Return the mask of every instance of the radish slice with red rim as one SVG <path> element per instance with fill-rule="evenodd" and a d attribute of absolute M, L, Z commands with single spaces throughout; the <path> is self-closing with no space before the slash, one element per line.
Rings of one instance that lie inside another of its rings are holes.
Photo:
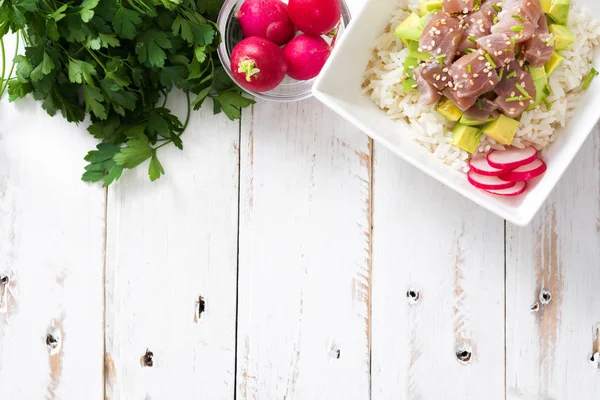
<path fill-rule="evenodd" d="M 475 172 L 482 175 L 491 176 L 497 176 L 505 174 L 509 171 L 503 169 L 499 169 L 495 168 L 490 165 L 485 157 L 476 157 L 471 159 L 470 164 L 470 168 Z"/>
<path fill-rule="evenodd" d="M 512 182 L 507 182 L 502 180 L 497 177 L 493 176 L 488 176 L 479 174 L 473 171 L 469 171 L 467 175 L 469 182 L 474 186 L 480 189 L 489 190 L 498 190 L 505 189 L 513 187 L 516 184 Z"/>
<path fill-rule="evenodd" d="M 540 159 L 536 159 L 531 163 L 520 167 L 514 170 L 500 176 L 499 178 L 504 181 L 511 182 L 527 181 L 533 179 L 542 175 L 547 169 L 546 164 Z"/>
<path fill-rule="evenodd" d="M 500 196 L 513 197 L 518 196 L 525 192 L 525 191 L 527 187 L 527 183 L 525 182 L 518 182 L 512 187 L 507 189 L 493 190 L 485 190 L 489 193 Z"/>
<path fill-rule="evenodd" d="M 534 147 L 529 147 L 524 149 L 513 148 L 509 148 L 503 151 L 497 150 L 490 152 L 486 157 L 489 164 L 492 167 L 504 170 L 513 170 L 536 160 L 537 156 L 537 151 Z"/>

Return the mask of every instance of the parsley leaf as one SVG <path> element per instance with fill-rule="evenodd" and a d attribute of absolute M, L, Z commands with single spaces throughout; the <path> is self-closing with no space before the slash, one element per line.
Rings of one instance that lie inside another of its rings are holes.
<path fill-rule="evenodd" d="M 228 118 L 232 120 L 239 119 L 241 115 L 240 107 L 246 107 L 254 103 L 254 101 L 249 99 L 242 96 L 238 93 L 234 92 L 224 92 L 212 98 L 215 103 L 215 113 L 218 113 L 221 109 L 224 111 Z"/>
<path fill-rule="evenodd" d="M 94 10 L 97 6 L 99 2 L 99 0 L 84 0 L 81 5 L 81 9 L 79 13 L 83 22 L 88 22 L 93 18 L 94 14 Z"/>
<path fill-rule="evenodd" d="M 71 59 L 69 63 L 68 70 L 68 74 L 70 82 L 82 84 L 84 81 L 91 86 L 95 86 L 94 79 L 93 77 L 97 75 L 95 67 L 91 64 L 81 60 Z"/>
<path fill-rule="evenodd" d="M 160 178 L 161 176 L 165 174 L 165 172 L 160 162 L 156 156 L 157 155 L 153 155 L 150 162 L 148 172 L 150 180 L 153 182 Z"/>
<path fill-rule="evenodd" d="M 126 39 L 133 39 L 136 34 L 136 26 L 142 23 L 140 15 L 137 11 L 131 10 L 121 7 L 116 12 L 112 21 L 113 26 L 117 34 Z"/>
<path fill-rule="evenodd" d="M 122 148 L 119 153 L 115 154 L 113 158 L 117 164 L 129 169 L 134 168 L 153 156 L 153 151 L 146 136 L 141 136 L 138 138 L 131 139 L 126 142 L 126 147 Z"/>
<path fill-rule="evenodd" d="M 163 68 L 166 57 L 166 53 L 163 50 L 172 48 L 172 44 L 165 32 L 152 29 L 144 32 L 138 37 L 138 43 L 135 49 L 138 59 L 140 63 L 146 63 L 151 66 Z"/>
<path fill-rule="evenodd" d="M 107 114 L 106 109 L 102 103 L 104 102 L 104 97 L 99 89 L 95 87 L 88 85 L 84 85 L 83 88 L 84 99 L 86 104 L 86 111 L 91 111 L 97 117 L 102 120 L 106 119 L 108 115 Z"/>

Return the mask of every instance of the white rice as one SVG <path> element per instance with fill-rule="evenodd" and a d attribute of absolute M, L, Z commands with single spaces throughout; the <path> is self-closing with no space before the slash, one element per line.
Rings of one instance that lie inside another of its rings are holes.
<path fill-rule="evenodd" d="M 393 15 L 385 32 L 376 41 L 373 56 L 365 72 L 364 92 L 393 120 L 402 120 L 410 124 L 414 131 L 410 133 L 413 139 L 426 148 L 446 164 L 457 170 L 468 171 L 469 153 L 450 144 L 452 140 L 452 128 L 455 123 L 450 122 L 435 111 L 435 106 L 422 106 L 418 104 L 419 96 L 418 92 L 404 92 L 402 86 L 404 60 L 408 51 L 400 40 L 393 35 L 394 28 L 408 17 L 411 11 L 418 9 L 419 0 L 398 0 L 398 9 Z M 582 82 L 590 71 L 594 48 L 600 43 L 600 22 L 587 17 L 583 10 L 572 6 L 569 19 L 569 26 L 577 39 L 569 49 L 560 52 L 565 58 L 565 63 L 548 79 L 552 94 L 547 99 L 552 105 L 550 111 L 542 104 L 533 109 L 522 114 L 519 128 L 511 145 L 521 148 L 532 146 L 542 150 L 554 141 L 567 120 L 573 116 L 579 101 Z M 479 153 L 486 153 L 493 149 L 505 149 L 491 138 L 484 136 L 478 149 Z M 399 128 L 399 134 L 406 134 Z"/>

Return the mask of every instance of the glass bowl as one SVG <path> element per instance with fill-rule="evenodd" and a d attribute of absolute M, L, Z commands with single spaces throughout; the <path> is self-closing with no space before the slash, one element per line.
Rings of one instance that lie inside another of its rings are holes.
<path fill-rule="evenodd" d="M 222 40 L 218 48 L 218 54 L 225 70 L 230 77 L 235 81 L 232 75 L 230 59 L 231 53 L 235 45 L 243 39 L 240 26 L 236 15 L 245 0 L 225 0 L 220 12 L 217 22 L 219 29 L 222 34 Z M 286 76 L 280 85 L 270 91 L 259 93 L 243 89 L 257 98 L 269 101 L 280 102 L 292 102 L 306 99 L 312 97 L 312 87 L 316 78 L 304 81 L 299 81 Z M 342 16 L 335 39 L 337 41 L 344 31 L 350 21 L 350 12 L 344 0 L 340 0 L 342 11 Z"/>

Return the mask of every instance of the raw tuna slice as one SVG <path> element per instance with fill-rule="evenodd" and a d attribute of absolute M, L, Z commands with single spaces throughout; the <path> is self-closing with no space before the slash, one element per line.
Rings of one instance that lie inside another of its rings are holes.
<path fill-rule="evenodd" d="M 440 91 L 430 82 L 424 78 L 423 73 L 426 64 L 425 64 L 418 67 L 413 70 L 413 75 L 420 95 L 419 98 L 419 104 L 424 105 L 429 105 L 433 104 L 437 102 L 441 96 Z"/>
<path fill-rule="evenodd" d="M 473 121 L 479 121 L 484 122 L 491 118 L 496 118 L 500 115 L 497 110 L 497 106 L 494 102 L 486 98 L 482 98 L 476 102 L 476 104 L 469 108 L 464 114 L 465 118 L 469 119 Z"/>
<path fill-rule="evenodd" d="M 449 73 L 449 67 L 441 66 L 438 60 L 434 59 L 430 59 L 425 63 L 418 67 L 417 67 L 422 78 L 432 85 L 439 91 L 443 91 L 451 80 Z"/>
<path fill-rule="evenodd" d="M 494 102 L 502 112 L 507 116 L 513 118 L 520 116 L 525 109 L 535 101 L 537 92 L 530 72 L 522 68 L 521 61 L 514 60 L 505 67 L 502 81 L 497 86 L 495 90 L 498 97 Z"/>
<path fill-rule="evenodd" d="M 423 34 L 419 40 L 420 50 L 425 52 L 429 52 L 435 58 L 443 64 L 448 65 L 452 62 L 455 56 L 463 34 L 463 30 L 460 25 L 460 22 L 455 18 L 444 12 L 438 12 L 431 17 L 424 30 Z"/>
<path fill-rule="evenodd" d="M 555 46 L 553 40 L 553 36 L 548 30 L 548 26 L 545 14 L 542 14 L 538 22 L 538 27 L 532 38 L 522 45 L 522 50 L 524 54 L 524 58 L 532 67 L 540 67 L 546 64 L 551 59 Z"/>
<path fill-rule="evenodd" d="M 503 33 L 512 38 L 517 43 L 525 42 L 531 38 L 537 28 L 540 17 L 543 13 L 539 0 L 506 0 L 501 11 L 498 16 L 498 23 L 491 28 L 491 33 Z"/>
<path fill-rule="evenodd" d="M 454 88 L 457 97 L 463 98 L 468 97 L 473 97 L 477 98 L 483 94 L 492 91 L 498 83 L 498 74 L 482 51 L 478 50 L 462 57 L 452 64 L 450 68 L 450 74 L 453 80 Z"/>
<path fill-rule="evenodd" d="M 472 11 L 475 6 L 476 0 L 443 0 L 443 10 L 448 13 L 462 13 L 466 14 Z"/>
<path fill-rule="evenodd" d="M 464 112 L 470 108 L 476 103 L 477 99 L 476 97 L 467 97 L 461 98 L 456 96 L 456 92 L 450 87 L 449 87 L 443 91 L 444 96 L 453 102 L 460 110 Z"/>
<path fill-rule="evenodd" d="M 507 35 L 503 33 L 496 33 L 480 38 L 477 42 L 478 45 L 489 54 L 497 68 L 498 67 L 503 67 L 515 57 L 514 52 L 515 46 Z"/>
<path fill-rule="evenodd" d="M 495 10 L 500 6 L 497 5 L 494 9 L 494 1 L 489 0 L 483 4 L 479 10 L 465 17 L 465 21 L 468 26 L 466 30 L 458 50 L 463 54 L 468 48 L 477 49 L 477 45 L 475 41 L 480 38 L 489 35 L 493 22 L 494 17 L 499 13 Z"/>

